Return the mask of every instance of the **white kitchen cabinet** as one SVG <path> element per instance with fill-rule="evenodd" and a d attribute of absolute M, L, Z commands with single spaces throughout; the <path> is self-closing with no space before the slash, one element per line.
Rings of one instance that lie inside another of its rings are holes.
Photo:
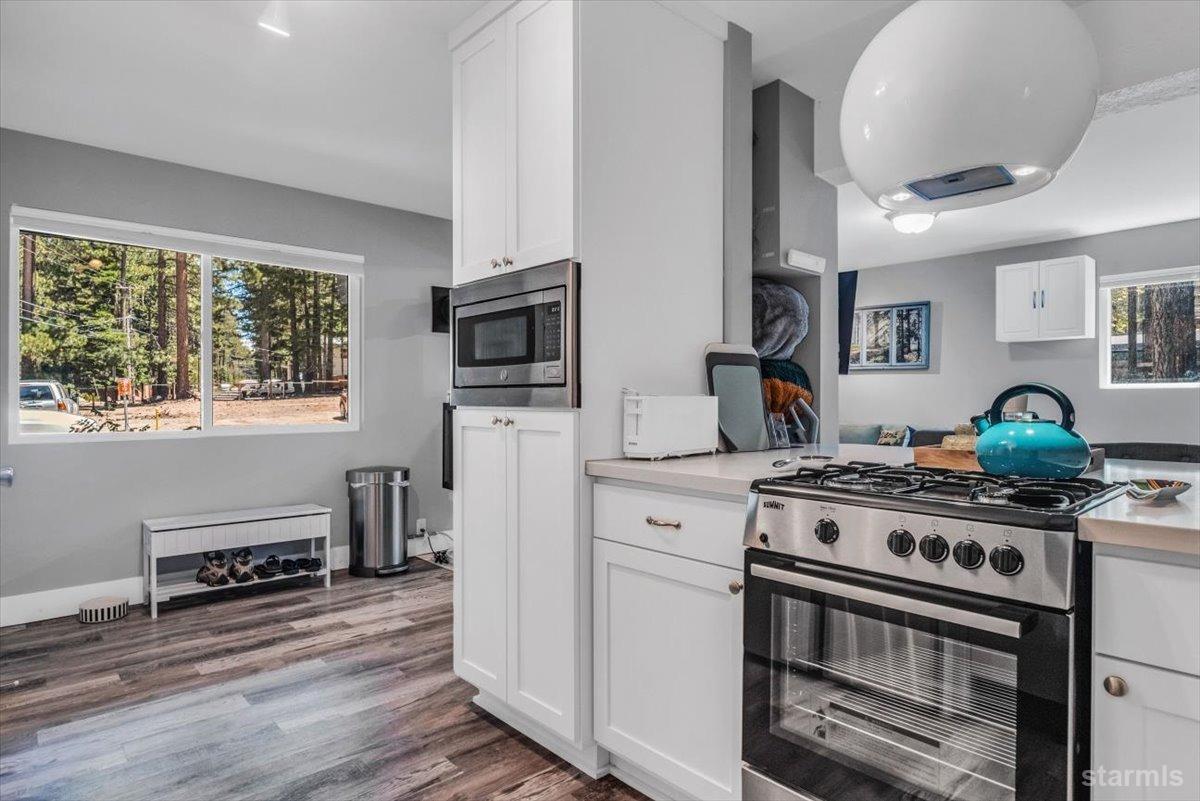
<path fill-rule="evenodd" d="M 1038 339 L 1038 262 L 1021 263 L 996 267 L 996 336 L 998 341 L 1017 341 Z"/>
<path fill-rule="evenodd" d="M 506 41 L 507 27 L 502 17 L 489 25 L 452 53 L 453 117 L 452 128 L 453 172 L 453 280 L 456 285 L 486 277 L 498 270 L 505 250 L 506 226 L 506 200 L 504 192 L 507 164 L 506 131 Z"/>
<path fill-rule="evenodd" d="M 454 229 L 453 278 L 456 285 L 495 274 L 578 257 L 576 238 L 575 6 L 571 0 L 522 0 L 454 49 L 454 135 L 453 139 Z"/>
<path fill-rule="evenodd" d="M 1191 801 L 1200 797 L 1200 767 L 1196 758 L 1200 751 L 1200 678 L 1127 661 L 1097 655 L 1093 662 L 1093 701 L 1092 798 L 1096 801 Z M 1113 684 L 1120 681 L 1116 691 L 1125 693 L 1116 697 L 1105 689 L 1106 678 Z"/>
<path fill-rule="evenodd" d="M 596 741 L 615 754 L 633 763 L 644 772 L 682 790 L 694 799 L 740 799 L 741 731 L 742 618 L 741 571 L 597 538 L 593 543 L 595 730 Z M 729 536 L 736 539 L 740 532 L 731 529 Z"/>
<path fill-rule="evenodd" d="M 998 341 L 1013 342 L 1089 338 L 1095 335 L 1096 286 L 1094 260 L 1087 256 L 1073 256 L 1050 260 L 998 266 L 996 270 L 996 337 Z"/>
<path fill-rule="evenodd" d="M 1190 801 L 1200 797 L 1200 642 L 1200 562 L 1195 557 L 1097 544 L 1094 560 L 1092 687 L 1092 797 L 1098 801 Z"/>
<path fill-rule="evenodd" d="M 454 435 L 455 600 L 454 629 L 455 673 L 568 741 L 576 739 L 578 653 L 577 520 L 578 510 L 576 413 L 520 409 L 456 409 Z"/>
<path fill-rule="evenodd" d="M 508 659 L 507 703 L 565 738 L 574 739 L 576 721 L 576 670 L 578 650 L 576 544 L 578 497 L 575 414 L 570 412 L 540 412 L 525 410 L 507 410 L 505 419 L 514 421 L 507 428 L 507 605 Z"/>
<path fill-rule="evenodd" d="M 481 689 L 503 698 L 507 687 L 506 621 L 507 572 L 504 568 L 507 551 L 507 450 L 508 429 L 497 423 L 503 416 L 491 410 L 458 409 L 454 415 L 453 443 L 455 547 L 454 594 L 454 666 L 458 675 Z"/>

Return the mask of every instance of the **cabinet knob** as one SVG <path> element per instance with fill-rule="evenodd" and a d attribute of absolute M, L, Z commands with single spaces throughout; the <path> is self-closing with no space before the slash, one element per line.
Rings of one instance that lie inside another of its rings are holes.
<path fill-rule="evenodd" d="M 501 264 L 500 260 L 494 258 L 490 260 L 490 264 L 493 269 L 500 268 Z"/>
<path fill-rule="evenodd" d="M 491 419 L 491 423 L 493 426 L 497 425 L 501 423 L 501 419 L 497 416 L 493 416 Z"/>
<path fill-rule="evenodd" d="M 503 265 L 507 267 L 513 265 L 513 260 L 511 257 L 505 256 L 502 261 Z"/>
<path fill-rule="evenodd" d="M 681 529 L 682 525 L 680 521 L 675 521 L 656 518 L 652 516 L 646 516 L 646 524 L 657 527 L 666 527 L 673 528 L 677 530 Z"/>
<path fill-rule="evenodd" d="M 1103 681 L 1103 685 L 1106 692 L 1110 695 L 1116 697 L 1124 696 L 1128 691 L 1128 684 L 1122 677 L 1114 675 L 1109 675 Z"/>
<path fill-rule="evenodd" d="M 506 417 L 502 421 L 504 426 L 510 426 L 514 424 L 514 421 L 510 418 Z"/>
<path fill-rule="evenodd" d="M 737 595 L 744 589 L 744 585 L 742 581 L 738 580 L 732 580 L 728 585 L 730 593 L 733 595 Z"/>

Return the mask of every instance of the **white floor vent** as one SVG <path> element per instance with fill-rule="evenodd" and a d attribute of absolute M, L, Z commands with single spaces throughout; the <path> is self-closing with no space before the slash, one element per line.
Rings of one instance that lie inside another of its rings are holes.
<path fill-rule="evenodd" d="M 81 623 L 100 623 L 112 621 L 125 617 L 129 610 L 129 599 L 113 596 L 106 596 L 87 600 L 80 604 L 78 616 Z"/>

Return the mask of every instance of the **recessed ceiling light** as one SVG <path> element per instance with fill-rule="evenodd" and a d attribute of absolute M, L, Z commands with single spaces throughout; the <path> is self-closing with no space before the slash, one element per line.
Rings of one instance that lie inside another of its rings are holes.
<path fill-rule="evenodd" d="M 898 202 L 902 202 L 908 200 L 913 196 L 907 192 L 898 192 L 890 196 L 892 200 Z"/>
<path fill-rule="evenodd" d="M 1014 176 L 1021 177 L 1032 175 L 1037 172 L 1037 167 L 1024 165 L 1022 166 L 1014 167 L 1011 171 Z"/>
<path fill-rule="evenodd" d="M 286 6 L 283 0 L 271 0 L 259 17 L 258 26 L 282 37 L 290 37 Z"/>
<path fill-rule="evenodd" d="M 937 215 L 930 212 L 896 212 L 892 211 L 885 215 L 891 222 L 897 232 L 908 234 L 914 234 L 924 232 L 931 227 Z"/>

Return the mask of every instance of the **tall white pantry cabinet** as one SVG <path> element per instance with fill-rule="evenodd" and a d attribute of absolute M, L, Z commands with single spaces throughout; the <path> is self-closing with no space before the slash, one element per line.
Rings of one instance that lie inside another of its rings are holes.
<path fill-rule="evenodd" d="M 621 388 L 632 385 L 657 394 L 704 394 L 703 350 L 722 333 L 723 109 L 723 47 L 727 24 L 698 5 L 685 2 L 578 2 L 574 0 L 492 0 L 450 35 L 453 94 L 453 282 L 457 285 L 565 259 L 580 262 L 580 323 L 581 401 L 579 409 L 457 408 L 454 415 L 455 673 L 480 690 L 473 702 L 593 777 L 609 772 L 609 754 L 597 744 L 594 728 L 592 485 L 584 471 L 586 460 L 621 456 Z"/>

